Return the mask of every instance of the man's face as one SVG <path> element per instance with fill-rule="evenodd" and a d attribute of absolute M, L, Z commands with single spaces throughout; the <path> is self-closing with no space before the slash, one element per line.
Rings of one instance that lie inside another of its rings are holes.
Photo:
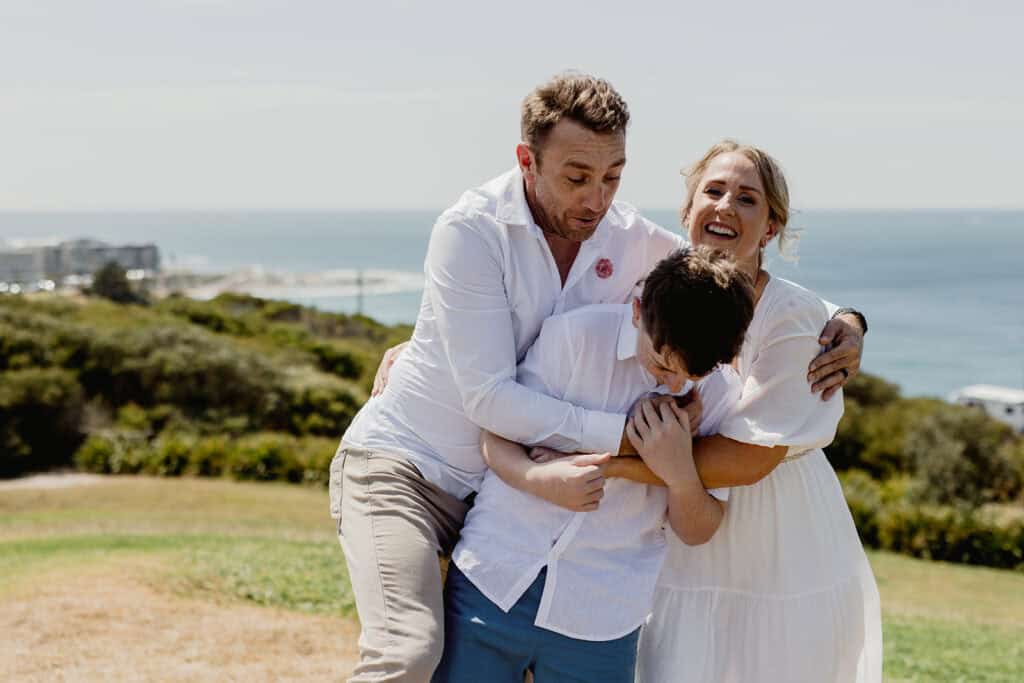
<path fill-rule="evenodd" d="M 676 354 L 657 350 L 653 348 L 652 342 L 644 327 L 641 316 L 639 299 L 633 298 L 633 324 L 638 330 L 636 352 L 637 358 L 648 372 L 655 377 L 659 384 L 665 386 L 673 393 L 679 393 L 688 379 L 701 379 L 690 375 L 682 359 Z"/>
<path fill-rule="evenodd" d="M 581 242 L 591 237 L 613 201 L 625 162 L 625 132 L 596 133 L 574 121 L 563 119 L 554 126 L 538 150 L 521 143 L 517 148 L 517 155 L 524 179 L 528 202 L 535 221 L 544 231 L 571 241 Z"/>

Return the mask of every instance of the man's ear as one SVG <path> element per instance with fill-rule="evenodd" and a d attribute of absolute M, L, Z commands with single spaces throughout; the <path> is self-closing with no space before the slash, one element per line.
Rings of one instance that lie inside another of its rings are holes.
<path fill-rule="evenodd" d="M 532 182 L 533 176 L 536 172 L 536 160 L 532 149 L 525 143 L 519 143 L 516 147 L 516 154 L 518 165 L 524 178 L 528 179 Z"/>
<path fill-rule="evenodd" d="M 634 326 L 639 329 L 640 325 L 640 320 L 641 312 L 640 301 L 639 297 L 634 297 L 632 304 L 632 322 Z"/>

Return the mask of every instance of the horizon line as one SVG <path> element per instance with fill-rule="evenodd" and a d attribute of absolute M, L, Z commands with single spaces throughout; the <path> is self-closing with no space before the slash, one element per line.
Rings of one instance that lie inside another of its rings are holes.
<path fill-rule="evenodd" d="M 0 207 L 0 214 L 88 214 L 179 213 L 183 214 L 208 213 L 409 213 L 441 213 L 448 207 L 421 207 L 405 208 L 371 207 L 348 208 L 330 207 L 304 207 L 300 208 L 288 207 L 243 207 L 141 208 L 107 208 L 85 207 L 57 208 L 10 208 Z M 807 211 L 875 212 L 880 211 L 900 212 L 923 211 L 971 211 L 1016 212 L 1024 211 L 1024 205 L 1018 206 L 920 206 L 911 207 L 891 206 L 821 206 L 791 207 L 791 211 L 798 214 Z M 643 212 L 679 211 L 677 206 L 647 207 L 643 208 L 627 202 Z"/>

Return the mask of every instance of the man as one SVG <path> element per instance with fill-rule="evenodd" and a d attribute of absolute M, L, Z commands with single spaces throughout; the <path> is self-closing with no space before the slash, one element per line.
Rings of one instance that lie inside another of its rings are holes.
<path fill-rule="evenodd" d="M 630 206 L 613 201 L 625 163 L 625 130 L 630 116 L 625 102 L 606 80 L 566 73 L 535 89 L 522 104 L 522 141 L 516 148 L 517 168 L 463 195 L 434 225 L 425 264 L 425 293 L 412 339 L 390 371 L 387 389 L 366 404 L 344 436 L 331 467 L 331 504 L 361 620 L 360 659 L 351 681 L 428 681 L 443 649 L 442 584 L 436 556 L 452 549 L 468 507 L 467 499 L 478 489 L 486 468 L 479 447 L 482 428 L 519 443 L 546 443 L 558 449 L 596 454 L 549 462 L 541 471 L 554 495 L 577 494 L 599 498 L 604 458 L 627 447 L 624 414 L 581 408 L 516 383 L 516 368 L 547 317 L 593 303 L 623 303 L 654 264 L 682 244 L 682 238 L 651 223 Z M 818 362 L 828 387 L 834 387 L 859 366 L 861 333 L 853 322 L 836 323 L 847 341 Z"/>

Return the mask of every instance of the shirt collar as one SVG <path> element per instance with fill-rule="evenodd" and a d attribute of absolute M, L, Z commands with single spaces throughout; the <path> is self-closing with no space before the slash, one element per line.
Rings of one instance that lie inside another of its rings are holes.
<path fill-rule="evenodd" d="M 619 329 L 617 349 L 617 356 L 618 360 L 626 360 L 635 357 L 638 335 L 638 331 L 632 322 L 632 305 L 623 305 L 624 309 Z"/>
<path fill-rule="evenodd" d="M 535 223 L 526 200 L 524 183 L 521 170 L 517 166 L 505 174 L 504 179 L 505 183 L 497 200 L 496 213 L 497 220 L 507 225 L 518 225 L 534 229 L 538 235 L 543 235 L 543 231 Z M 602 246 L 610 235 L 610 226 L 611 216 L 616 207 L 611 206 L 600 222 L 594 234 L 583 243 L 583 247 L 591 249 Z"/>
<path fill-rule="evenodd" d="M 510 225 L 529 226 L 533 223 L 526 200 L 522 174 L 518 167 L 513 169 L 506 174 L 506 183 L 497 201 L 497 209 L 496 214 L 498 221 Z"/>

